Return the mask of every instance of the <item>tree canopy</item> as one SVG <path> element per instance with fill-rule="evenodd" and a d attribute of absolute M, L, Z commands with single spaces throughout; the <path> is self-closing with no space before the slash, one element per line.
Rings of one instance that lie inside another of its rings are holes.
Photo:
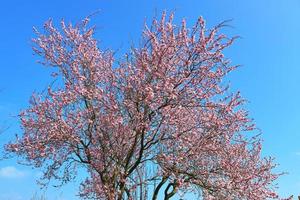
<path fill-rule="evenodd" d="M 222 82 L 227 74 L 236 69 L 223 54 L 224 50 L 232 44 L 235 39 L 220 33 L 224 23 L 209 29 L 205 25 L 205 21 L 200 17 L 192 28 L 187 28 L 185 20 L 177 27 L 173 22 L 173 14 L 168 16 L 164 13 L 161 19 L 154 19 L 150 27 L 145 26 L 140 47 L 133 47 L 123 58 L 115 59 L 113 51 L 100 49 L 94 35 L 95 28 L 88 26 L 88 18 L 74 25 L 61 22 L 61 28 L 55 28 L 51 20 L 45 23 L 43 32 L 36 31 L 38 37 L 33 40 L 35 52 L 43 58 L 42 63 L 57 69 L 56 78 L 61 80 L 57 86 L 50 85 L 46 94 L 34 94 L 31 99 L 29 108 L 20 113 L 20 117 L 23 134 L 7 145 L 6 150 L 23 158 L 35 167 L 44 169 L 43 180 L 57 179 L 65 183 L 76 177 L 77 168 L 86 168 L 89 177 L 80 185 L 80 196 L 84 198 L 105 199 L 150 199 L 155 200 L 162 196 L 166 200 L 177 194 L 182 195 L 189 192 L 198 192 L 202 199 L 247 199 L 260 200 L 278 197 L 274 190 L 273 181 L 279 176 L 271 172 L 274 165 L 271 158 L 260 157 L 261 141 L 258 136 L 245 133 L 254 131 L 255 127 L 247 112 L 243 107 L 244 101 L 239 92 L 231 93 L 226 83 Z"/>

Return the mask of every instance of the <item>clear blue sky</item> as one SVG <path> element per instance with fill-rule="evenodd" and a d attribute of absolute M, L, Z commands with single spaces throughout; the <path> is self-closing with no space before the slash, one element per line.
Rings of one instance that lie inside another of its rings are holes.
<path fill-rule="evenodd" d="M 19 124 L 14 116 L 23 108 L 27 107 L 30 94 L 34 91 L 42 91 L 50 81 L 48 69 L 35 63 L 38 58 L 33 56 L 30 45 L 30 40 L 34 35 L 32 30 L 33 26 L 41 27 L 45 20 L 52 17 L 56 23 L 62 18 L 74 22 L 100 9 L 100 13 L 91 20 L 97 27 L 97 38 L 102 41 L 102 47 L 126 50 L 132 41 L 137 43 L 145 20 L 150 20 L 156 13 L 160 14 L 163 9 L 176 12 L 175 19 L 179 20 L 184 16 L 191 25 L 200 14 L 205 18 L 210 26 L 227 19 L 234 19 L 230 24 L 234 27 L 224 30 L 231 35 L 238 35 L 242 37 L 226 52 L 234 64 L 242 64 L 243 67 L 232 73 L 230 77 L 233 90 L 241 90 L 243 96 L 249 100 L 248 108 L 257 125 L 263 132 L 264 143 L 263 148 L 263 155 L 273 155 L 279 165 L 276 170 L 290 172 L 278 180 L 279 193 L 284 196 L 300 194 L 300 59 L 300 35 L 300 0 L 253 0 L 249 1 L 233 0 L 173 0 L 163 1 L 155 0 L 151 1 L 141 0 L 118 1 L 108 0 L 53 0 L 49 1 L 27 0 L 1 0 L 0 5 L 0 56 L 1 60 L 0 87 L 0 124 L 9 128 L 0 135 L 0 145 L 14 137 L 15 133 L 20 133 Z M 39 171 L 17 164 L 15 159 L 0 161 L 0 200 L 27 200 L 35 192 L 39 190 L 34 181 L 39 175 Z M 62 199 L 69 200 L 74 199 L 75 183 L 61 189 L 55 189 L 49 186 L 47 190 L 47 195 L 50 200 Z"/>

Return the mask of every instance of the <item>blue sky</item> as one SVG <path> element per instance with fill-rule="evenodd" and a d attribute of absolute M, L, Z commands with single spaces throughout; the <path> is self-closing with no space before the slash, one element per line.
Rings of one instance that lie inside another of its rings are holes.
<path fill-rule="evenodd" d="M 8 127 L 0 136 L 1 146 L 21 130 L 15 116 L 22 108 L 26 108 L 30 96 L 33 91 L 42 91 L 50 81 L 48 69 L 36 63 L 37 58 L 32 55 L 30 40 L 34 36 L 32 26 L 42 27 L 43 22 L 52 17 L 57 24 L 61 18 L 74 22 L 100 9 L 100 12 L 91 20 L 97 27 L 97 37 L 101 42 L 103 48 L 120 49 L 119 53 L 125 51 L 132 42 L 138 43 L 144 21 L 150 20 L 157 12 L 159 16 L 162 10 L 175 11 L 175 18 L 178 22 L 184 16 L 190 25 L 201 15 L 206 19 L 209 27 L 227 19 L 234 19 L 231 23 L 232 27 L 224 30 L 232 36 L 237 35 L 242 37 L 227 51 L 227 55 L 234 64 L 244 65 L 229 76 L 233 90 L 240 90 L 243 96 L 249 100 L 248 108 L 257 125 L 263 131 L 263 154 L 274 156 L 279 164 L 276 171 L 289 172 L 278 180 L 279 193 L 284 196 L 300 194 L 300 89 L 300 62 L 299 58 L 300 39 L 299 35 L 300 29 L 300 0 L 253 0 L 249 1 L 233 0 L 172 0 L 164 1 L 155 0 L 151 1 L 141 0 L 116 1 L 110 0 L 54 0 L 50 1 L 18 0 L 1 0 L 0 5 L 0 56 L 1 60 L 0 89 L 0 121 L 1 127 Z M 26 200 L 40 189 L 35 182 L 40 172 L 18 164 L 14 158 L 9 160 L 0 161 L 0 200 Z M 49 186 L 46 191 L 49 200 L 63 199 L 68 200 L 75 199 L 76 183 L 72 183 L 68 186 L 59 189 Z"/>

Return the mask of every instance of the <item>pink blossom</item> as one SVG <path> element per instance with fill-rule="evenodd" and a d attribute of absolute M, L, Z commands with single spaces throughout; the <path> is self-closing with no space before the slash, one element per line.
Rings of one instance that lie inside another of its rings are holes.
<path fill-rule="evenodd" d="M 32 165 L 44 169 L 44 181 L 54 178 L 64 183 L 75 177 L 78 167 L 84 167 L 89 175 L 80 188 L 80 196 L 86 198 L 105 199 L 109 200 L 133 199 L 151 197 L 156 200 L 159 192 L 168 199 L 177 193 L 181 195 L 187 192 L 200 191 L 205 199 L 239 199 L 260 200 L 278 198 L 273 183 L 279 175 L 272 173 L 274 166 L 272 158 L 264 158 L 260 156 L 261 142 L 258 137 L 246 136 L 245 132 L 254 130 L 255 126 L 243 107 L 244 102 L 239 93 L 230 95 L 228 88 L 222 81 L 225 75 L 235 69 L 223 55 L 223 50 L 235 40 L 219 33 L 221 25 L 208 30 L 202 16 L 191 29 L 187 29 L 185 19 L 178 28 L 173 23 L 173 14 L 167 19 L 165 12 L 160 21 L 154 20 L 151 29 L 146 27 L 143 34 L 141 47 L 133 49 L 126 58 L 115 61 L 112 51 L 102 51 L 98 46 L 97 40 L 93 38 L 94 29 L 87 26 L 87 19 L 76 25 L 61 23 L 61 29 L 54 28 L 51 19 L 44 25 L 45 33 L 37 33 L 37 39 L 33 40 L 35 44 L 34 51 L 44 59 L 43 63 L 57 69 L 57 76 L 61 78 L 62 84 L 49 87 L 46 95 L 33 95 L 30 102 L 31 106 L 20 114 L 23 135 L 6 146 L 7 151 L 21 156 Z"/>

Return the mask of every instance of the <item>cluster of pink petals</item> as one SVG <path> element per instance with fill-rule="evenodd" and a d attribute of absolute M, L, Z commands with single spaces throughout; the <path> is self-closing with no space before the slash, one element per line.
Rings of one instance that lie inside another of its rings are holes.
<path fill-rule="evenodd" d="M 24 135 L 6 146 L 7 151 L 15 153 L 34 165 L 44 169 L 44 180 L 56 179 L 67 182 L 76 176 L 76 168 L 81 167 L 86 168 L 89 176 L 81 186 L 80 195 L 85 198 L 108 199 L 122 199 L 147 198 L 158 199 L 157 194 L 165 195 L 165 199 L 170 199 L 174 194 L 198 191 L 204 199 L 226 199 L 230 200 L 241 199 L 258 200 L 278 198 L 272 182 L 279 176 L 270 172 L 274 166 L 271 158 L 260 158 L 261 142 L 258 137 L 250 136 L 254 126 L 242 106 L 244 102 L 239 93 L 231 94 L 222 80 L 226 74 L 235 69 L 223 55 L 223 50 L 232 44 L 234 39 L 219 33 L 222 24 L 211 29 L 206 29 L 204 20 L 200 17 L 191 29 L 186 28 L 185 19 L 179 27 L 173 24 L 173 14 L 167 19 L 164 13 L 162 19 L 153 21 L 151 27 L 146 27 L 143 33 L 143 45 L 133 49 L 123 58 L 115 63 L 112 51 L 100 51 L 97 42 L 93 37 L 94 28 L 87 28 L 88 18 L 77 25 L 67 25 L 62 21 L 60 31 L 54 27 L 51 20 L 44 25 L 45 33 L 37 32 L 38 37 L 34 41 L 34 51 L 45 60 L 41 63 L 54 67 L 57 71 L 58 84 L 50 87 L 45 95 L 34 95 L 31 100 L 31 106 L 20 114 Z"/>

